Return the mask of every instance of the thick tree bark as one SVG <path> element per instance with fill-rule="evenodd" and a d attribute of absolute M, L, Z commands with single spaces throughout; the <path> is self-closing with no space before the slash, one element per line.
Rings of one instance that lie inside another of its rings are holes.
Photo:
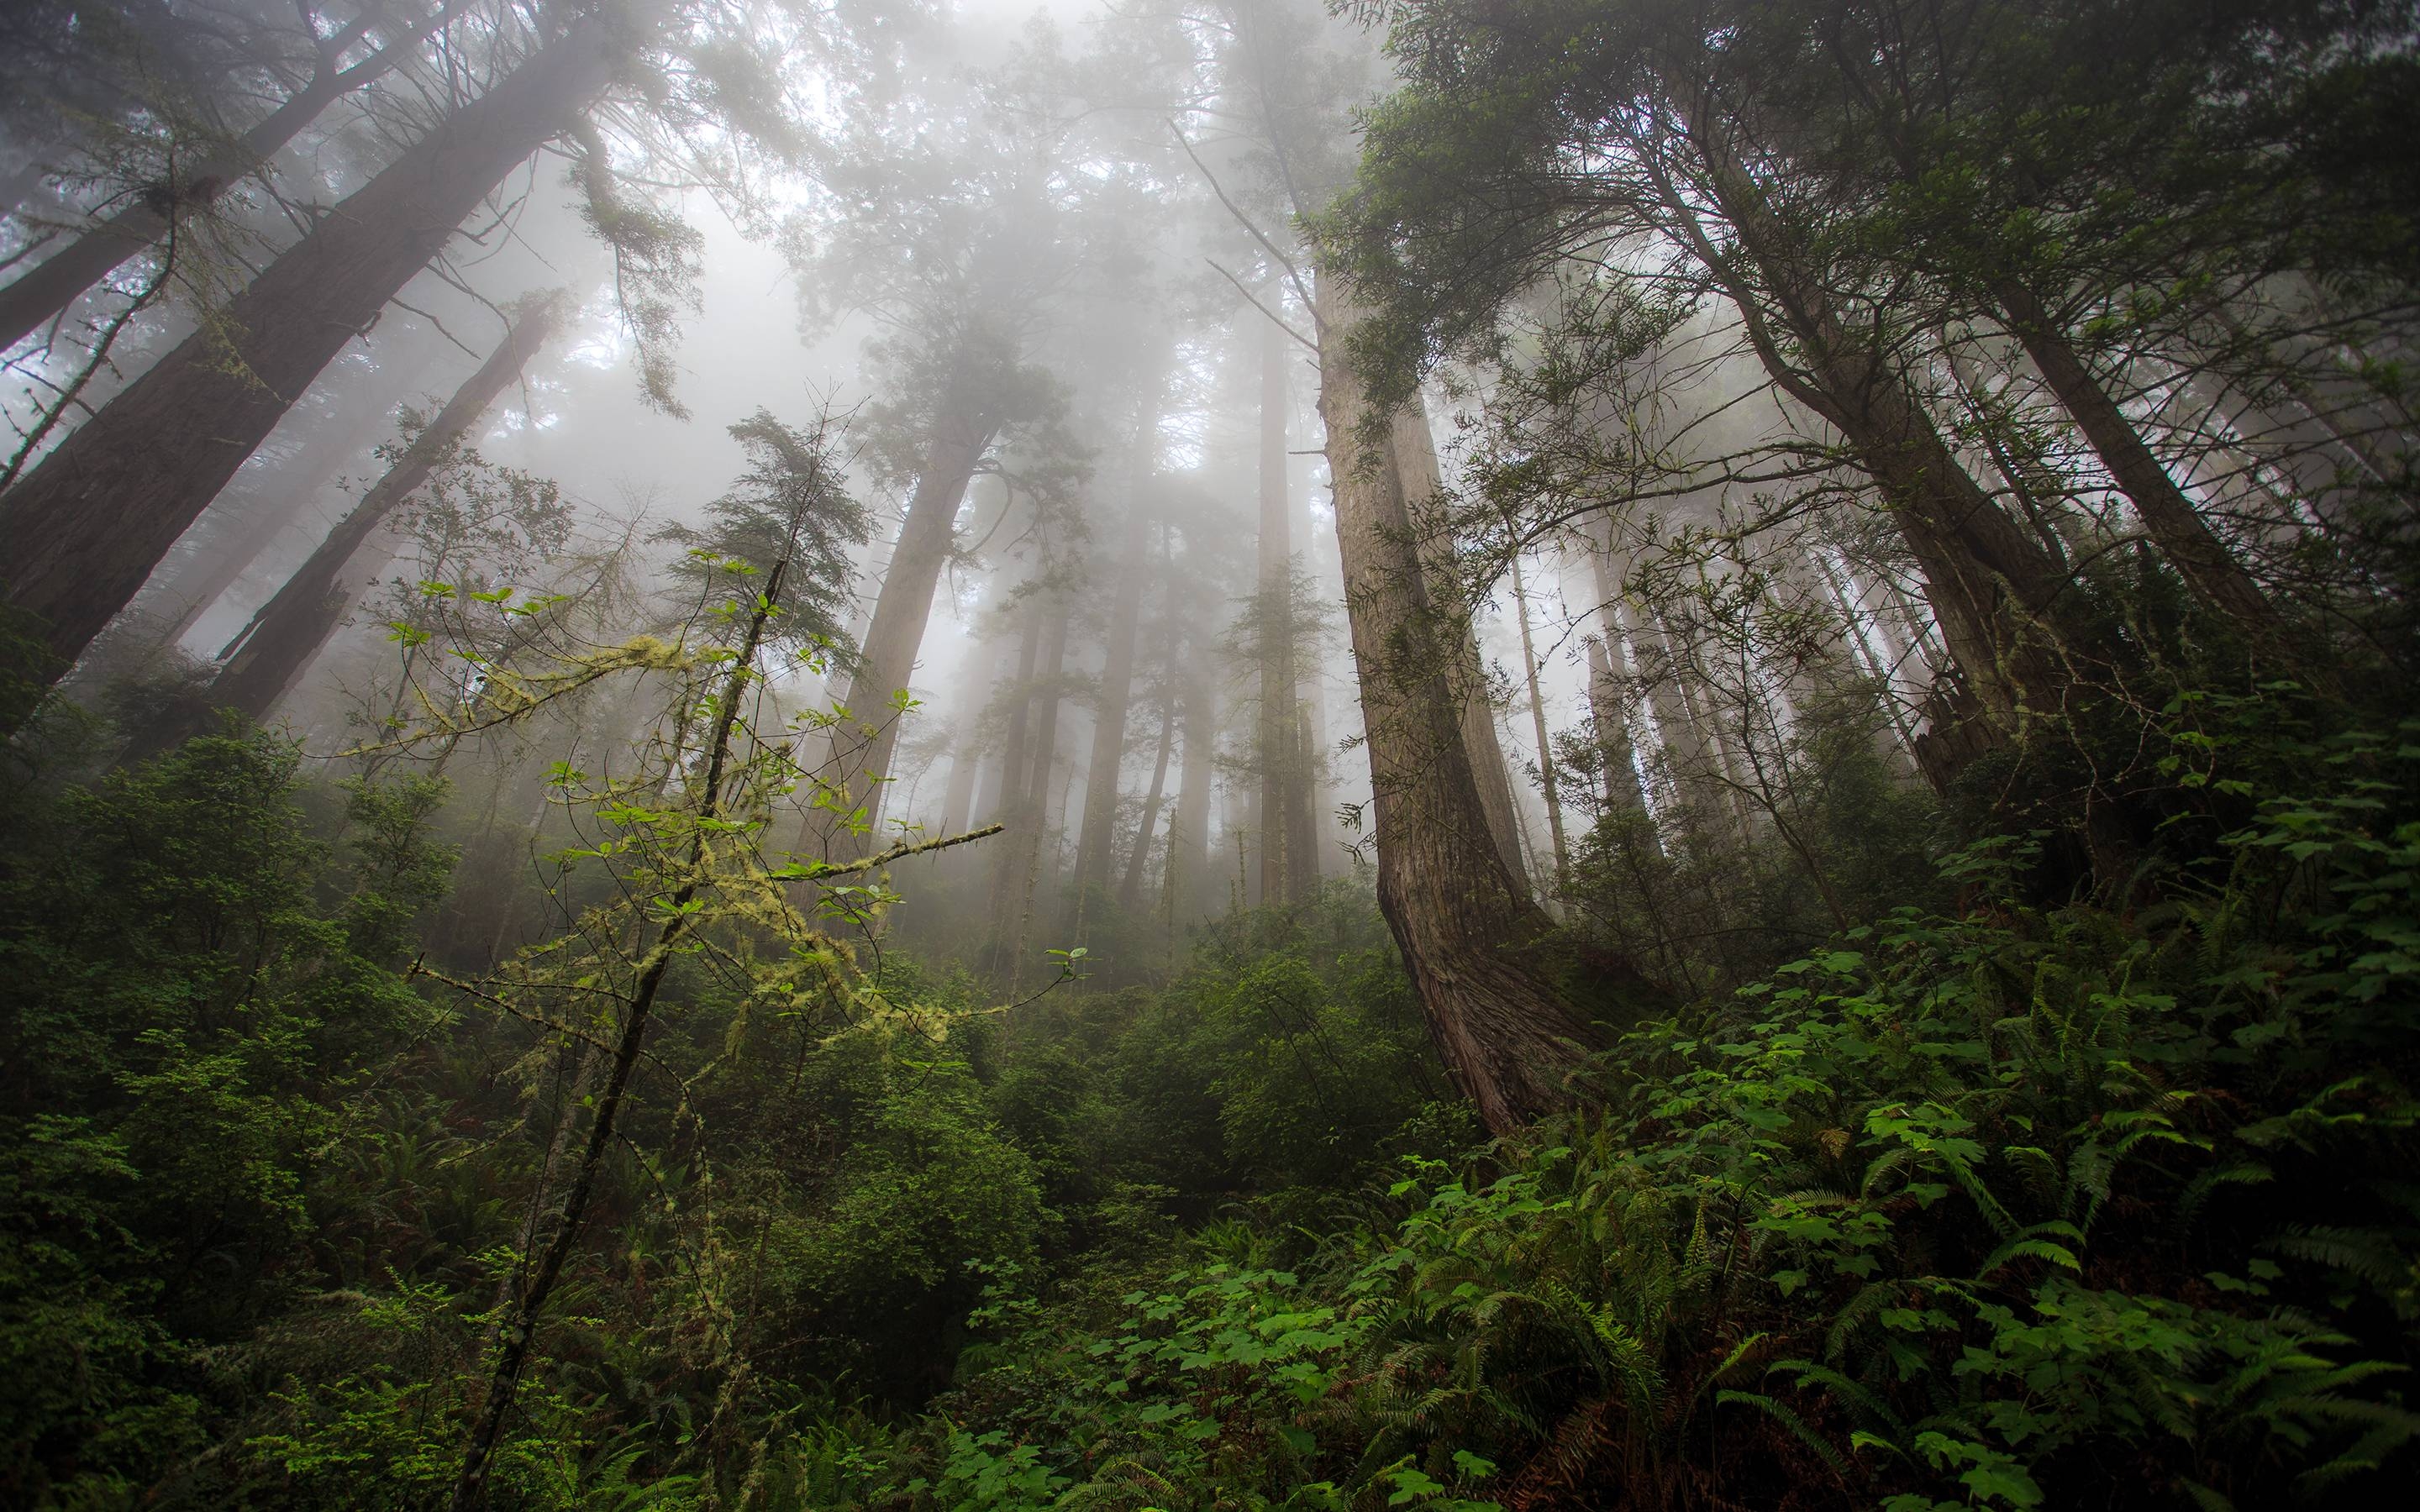
<path fill-rule="evenodd" d="M 1459 626 L 1450 644 L 1437 649 L 1451 659 L 1449 677 L 1458 697 L 1463 737 L 1489 830 L 1508 872 L 1526 896 L 1529 888 L 1509 775 L 1489 699 L 1475 620 L 1462 594 L 1456 564 L 1450 560 L 1450 543 L 1434 540 L 1423 509 L 1442 486 L 1432 433 L 1422 406 L 1414 401 L 1390 417 L 1389 464 L 1394 470 L 1393 494 L 1406 537 L 1417 544 L 1423 563 L 1426 612 L 1456 621 Z"/>
<path fill-rule="evenodd" d="M 413 51 L 446 11 L 442 10 L 351 69 L 337 69 L 334 58 L 343 47 L 323 51 L 322 63 L 306 84 L 240 138 L 188 167 L 165 209 L 160 196 L 140 196 L 0 290 L 0 350 L 7 350 L 68 309 L 82 294 L 165 235 L 179 206 L 206 206 L 280 151 L 331 103 L 378 80 Z M 351 37 L 330 39 L 350 46 Z"/>
<path fill-rule="evenodd" d="M 2256 582 L 2228 551 L 2118 405 L 2085 364 L 2068 336 L 2030 289 L 2010 279 L 1993 286 L 2011 331 L 2134 508 L 2150 535 L 2198 598 L 2255 632 L 2274 625 L 2275 613 Z"/>
<path fill-rule="evenodd" d="M 561 299 L 549 297 L 524 306 L 492 354 L 458 390 L 389 470 L 331 532 L 304 563 L 219 654 L 224 665 L 205 698 L 208 706 L 237 709 L 253 720 L 263 720 L 303 673 L 393 557 L 392 540 L 378 540 L 390 517 L 457 448 L 498 397 L 559 328 L 566 311 Z"/>
<path fill-rule="evenodd" d="M 584 18 L 488 94 L 450 116 L 372 181 L 332 211 L 229 303 L 225 324 L 194 333 L 114 400 L 0 499 L 0 525 L 13 544 L 0 570 L 8 602 L 47 625 L 47 645 L 62 664 L 70 662 L 135 593 L 152 569 L 319 372 L 440 250 L 478 202 L 606 87 L 615 51 L 603 24 Z"/>
<path fill-rule="evenodd" d="M 1094 705 L 1093 733 L 1074 883 L 1080 910 L 1088 889 L 1106 894 L 1111 884 L 1120 771 L 1123 767 L 1142 598 L 1148 578 L 1151 517 L 1148 499 L 1157 454 L 1160 375 L 1153 374 L 1148 395 L 1140 404 L 1129 470 L 1130 485 L 1125 532 L 1106 635 L 1104 666 Z"/>
<path fill-rule="evenodd" d="M 800 847 L 835 861 L 866 853 L 879 831 L 887 777 L 899 736 L 899 716 L 892 701 L 908 687 L 968 487 L 998 427 L 982 405 L 966 400 L 959 382 L 941 396 L 936 425 L 848 684 L 836 699 L 850 717 L 834 730 L 816 780 L 846 797 L 834 807 L 810 810 Z M 861 805 L 864 832 L 854 834 L 845 817 Z"/>
<path fill-rule="evenodd" d="M 1432 602 L 1427 567 L 1413 540 L 1392 444 L 1368 446 L 1370 423 L 1390 428 L 1391 417 L 1375 417 L 1345 349 L 1358 313 L 1331 274 L 1317 283 L 1321 332 L 1322 396 L 1353 651 L 1357 664 L 1373 791 L 1379 903 L 1409 969 L 1439 1054 L 1491 1131 L 1505 1133 L 1565 1103 L 1565 1079 L 1582 1058 L 1593 1032 L 1518 954 L 1552 928 L 1498 847 L 1481 794 L 1464 728 L 1467 698 L 1448 674 L 1462 659 L 1467 624 Z"/>

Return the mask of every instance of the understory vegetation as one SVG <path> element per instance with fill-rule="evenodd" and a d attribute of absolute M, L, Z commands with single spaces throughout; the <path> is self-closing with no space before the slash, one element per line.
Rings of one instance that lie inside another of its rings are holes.
<path fill-rule="evenodd" d="M 1236 913 L 1193 933 L 1184 967 L 1160 986 L 1096 989 L 1078 959 L 1045 995 L 1011 1011 L 898 954 L 868 966 L 850 1014 L 749 993 L 707 952 L 685 960 L 592 1217 L 498 1449 L 491 1496 L 506 1506 L 1308 1507 L 2337 1505 L 2381 1497 L 2420 1419 L 2406 1404 L 2420 1318 L 2420 1106 L 2410 1094 L 2420 933 L 2420 722 L 2304 729 L 2270 696 L 2180 700 L 2156 725 L 2206 822 L 2133 907 L 2044 896 L 2040 835 L 1982 835 L 1940 852 L 1937 890 L 1630 1028 L 1581 1073 L 1579 1109 L 1491 1144 L 1448 1089 L 1364 883 L 1334 881 L 1309 909 Z M 597 1095 L 576 1040 L 429 988 L 415 941 L 457 856 L 436 779 L 309 780 L 286 739 L 235 725 L 85 787 L 12 784 L 6 920 L 7 1213 L 0 1252 L 12 1494 L 83 1505 L 425 1506 L 453 1484 L 469 1396 L 563 1144 L 560 1108 Z"/>

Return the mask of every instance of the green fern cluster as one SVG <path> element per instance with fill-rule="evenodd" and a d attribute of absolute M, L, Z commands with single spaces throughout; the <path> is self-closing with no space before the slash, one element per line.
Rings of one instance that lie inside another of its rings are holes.
<path fill-rule="evenodd" d="M 2413 1083 L 2420 930 L 2420 828 L 2407 812 L 2420 746 L 2409 730 L 2314 745 L 2293 797 L 2229 794 L 2242 820 L 2134 912 L 2024 903 L 2027 841 L 1989 841 L 1952 862 L 1966 907 L 1948 918 L 1901 911 L 1709 1006 L 1636 1029 L 1589 1072 L 1591 1112 L 1458 1165 L 1421 1160 L 1386 1196 L 1394 1217 L 1325 1238 L 1232 1221 L 1200 1232 L 1194 1264 L 1125 1293 L 1033 1307 L 945 1406 L 950 1436 L 939 1458 L 906 1445 L 867 1504 L 908 1507 L 1515 1506 L 1993 1508 L 2343 1504 L 2385 1494 L 2420 1424 L 2408 1403 L 2420 1314 Z"/>

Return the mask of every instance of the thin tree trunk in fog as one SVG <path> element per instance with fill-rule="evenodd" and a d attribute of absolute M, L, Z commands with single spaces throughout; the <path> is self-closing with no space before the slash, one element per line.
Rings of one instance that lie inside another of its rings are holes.
<path fill-rule="evenodd" d="M 1049 787 L 1055 764 L 1062 686 L 1072 604 L 1055 594 L 1044 611 L 1048 620 L 1034 679 L 1027 684 L 1032 726 L 1022 781 L 1009 788 L 1011 805 L 1001 816 L 1008 827 L 1007 843 L 1001 847 L 993 888 L 994 949 L 992 970 L 1014 982 L 1026 952 L 1043 833 L 1049 819 Z"/>
<path fill-rule="evenodd" d="M 391 516 L 451 454 L 559 326 L 566 313 L 564 301 L 551 296 L 524 306 L 495 350 L 294 574 L 220 653 L 224 665 L 205 697 L 208 706 L 235 708 L 253 720 L 263 719 L 299 679 L 390 561 L 393 551 L 372 544 Z"/>
<path fill-rule="evenodd" d="M 615 54 L 603 24 L 584 18 L 488 94 L 452 114 L 372 181 L 333 210 L 229 303 L 225 327 L 195 332 L 147 372 L 0 499 L 0 524 L 13 544 L 0 572 L 8 603 L 45 624 L 48 646 L 61 663 L 70 663 L 139 588 L 157 563 L 274 426 L 291 401 L 438 252 L 479 202 L 607 85 Z"/>
<path fill-rule="evenodd" d="M 1037 714 L 1032 756 L 1032 781 L 1026 802 L 1030 821 L 1025 838 L 1022 894 L 1011 938 L 1010 985 L 1016 988 L 1031 946 L 1035 897 L 1040 883 L 1045 833 L 1051 837 L 1052 870 L 1055 873 L 1059 841 L 1063 839 L 1067 804 L 1074 779 L 1072 764 L 1054 811 L 1049 790 L 1058 766 L 1058 726 L 1063 702 L 1063 690 L 1068 633 L 1073 617 L 1073 604 L 1063 601 L 1057 606 L 1043 656 L 1044 687 Z"/>
<path fill-rule="evenodd" d="M 1526 895 L 1528 886 L 1509 773 L 1486 690 L 1483 658 L 1478 642 L 1476 618 L 1464 597 L 1454 563 L 1432 560 L 1423 549 L 1426 599 L 1461 623 L 1454 645 L 1437 649 L 1452 658 L 1464 742 L 1489 829 L 1509 873 Z M 1423 407 L 1416 400 L 1391 417 L 1390 460 L 1395 474 L 1394 494 L 1404 530 L 1415 541 L 1422 539 L 1421 508 L 1442 486 L 1433 437 Z M 1450 543 L 1423 543 L 1450 554 Z"/>
<path fill-rule="evenodd" d="M 1901 775 L 1916 776 L 1914 762 L 1915 739 L 1896 690 L 1898 653 L 1894 650 L 1886 629 L 1877 621 L 1873 626 L 1875 638 L 1883 643 L 1883 654 L 1878 657 L 1866 640 L 1867 624 L 1854 594 L 1839 579 L 1829 563 L 1819 554 L 1814 559 L 1821 575 L 1821 584 L 1846 626 L 1846 642 L 1855 658 L 1866 664 L 1878 687 L 1878 696 L 1889 724 L 1887 748 L 1881 753 Z"/>
<path fill-rule="evenodd" d="M 1629 712 L 1631 667 L 1621 609 L 1624 576 L 1616 571 L 1609 533 L 1589 553 L 1599 601 L 1601 641 L 1590 660 L 1590 707 L 1606 771 L 1606 801 L 1610 809 L 1646 811 L 1646 798 L 1637 766 Z"/>
<path fill-rule="evenodd" d="M 945 791 L 941 813 L 939 833 L 945 835 L 958 832 L 963 827 L 968 827 L 967 817 L 971 810 L 976 778 L 980 767 L 980 754 L 971 745 L 971 732 L 960 732 L 952 755 L 951 776 Z"/>
<path fill-rule="evenodd" d="M 1412 977 L 1438 1052 L 1491 1132 L 1506 1133 L 1564 1103 L 1564 1078 L 1581 1060 L 1593 1031 L 1516 953 L 1552 929 L 1512 867 L 1506 864 L 1481 797 L 1464 727 L 1468 700 L 1448 674 L 1463 655 L 1466 625 L 1431 602 L 1427 568 L 1410 532 L 1402 481 L 1388 460 L 1401 447 L 1366 445 L 1372 406 L 1345 351 L 1357 313 L 1330 274 L 1319 283 L 1322 394 L 1352 643 L 1360 676 L 1367 748 L 1373 774 L 1379 903 Z"/>
<path fill-rule="evenodd" d="M 1209 908 L 1205 893 L 1212 869 L 1209 843 L 1218 717 L 1215 682 L 1205 649 L 1197 642 L 1191 649 L 1183 718 L 1183 751 L 1178 795 L 1171 825 L 1168 865 L 1171 916 L 1189 921 Z"/>
<path fill-rule="evenodd" d="M 830 748 L 817 779 L 847 795 L 836 808 L 810 810 L 800 848 L 834 859 L 861 855 L 878 833 L 887 778 L 899 735 L 899 716 L 892 701 L 908 687 L 968 486 L 995 432 L 996 423 L 978 406 L 966 403 L 957 381 L 942 395 L 932 436 L 847 687 L 836 700 L 851 716 L 830 731 Z M 864 832 L 854 833 L 842 822 L 853 808 L 862 805 Z"/>
<path fill-rule="evenodd" d="M 2067 336 L 2029 288 L 2009 279 L 1993 286 L 2011 331 L 2136 511 L 2149 533 L 2193 592 L 2206 603 L 2254 631 L 2274 623 L 2274 612 L 2261 591 L 2207 523 L 2110 394 L 2087 368 Z"/>
<path fill-rule="evenodd" d="M 1526 681 L 1538 750 L 1544 799 L 1548 819 L 1555 877 L 1559 889 L 1569 887 L 1569 857 L 1561 807 L 1548 726 L 1544 707 L 1526 593 L 1517 554 L 1511 563 L 1511 578 L 1519 626 Z"/>
<path fill-rule="evenodd" d="M 1149 573 L 1150 508 L 1148 501 L 1158 440 L 1160 375 L 1155 371 L 1139 409 L 1129 473 L 1126 531 L 1106 635 L 1104 666 L 1094 708 L 1093 735 L 1074 881 L 1079 912 L 1089 888 L 1106 894 L 1111 886 L 1120 773 L 1123 766 L 1141 603 Z"/>
<path fill-rule="evenodd" d="M 1308 810 L 1308 795 L 1297 793 L 1310 775 L 1296 753 L 1296 675 L 1293 628 L 1291 513 L 1286 465 L 1288 335 L 1271 319 L 1258 323 L 1260 339 L 1258 458 L 1259 512 L 1256 560 L 1256 606 L 1261 622 L 1255 638 L 1259 654 L 1257 734 L 1259 775 L 1255 832 L 1259 841 L 1258 891 L 1263 904 L 1299 902 L 1306 894 L 1297 856 L 1301 826 L 1294 822 L 1296 810 Z"/>
<path fill-rule="evenodd" d="M 1174 702 L 1163 702 L 1161 726 L 1154 769 L 1119 890 L 1121 907 L 1130 915 L 1140 906 L 1143 872 L 1163 799 L 1176 730 Z"/>
<path fill-rule="evenodd" d="M 1043 615 L 1042 598 L 1037 594 L 1030 598 L 1025 609 L 1004 734 L 1001 786 L 985 819 L 985 824 L 1003 822 L 1011 816 L 1027 787 L 1026 753 L 1029 746 L 1032 687 L 1039 654 Z"/>
<path fill-rule="evenodd" d="M 946 788 L 940 818 L 940 834 L 952 834 L 972 825 L 984 760 L 978 729 L 986 693 L 1001 684 L 1011 653 L 1006 645 L 978 644 L 970 650 L 957 702 L 957 725 L 954 732 L 951 777 Z"/>
<path fill-rule="evenodd" d="M 354 412 L 328 417 L 292 460 L 254 487 L 244 517 L 221 526 L 222 539 L 201 545 L 161 589 L 137 603 L 157 602 L 166 619 L 157 639 L 163 645 L 175 645 L 287 528 L 301 518 L 322 486 L 391 420 L 388 396 L 410 378 L 401 375 L 396 384 L 361 385 L 362 392 L 342 396 Z M 225 491 L 196 524 L 196 531 L 209 530 L 213 515 L 228 508 L 229 495 Z"/>
<path fill-rule="evenodd" d="M 172 220 L 148 195 L 138 196 L 106 221 L 81 235 L 0 291 L 0 350 L 7 350 L 65 311 L 87 289 L 165 236 Z M 305 85 L 239 139 L 193 164 L 175 190 L 178 201 L 205 206 L 279 152 L 332 102 L 376 81 L 407 56 L 449 11 L 442 8 L 420 26 L 350 69 L 336 69 L 334 59 L 353 38 L 331 39 L 343 44 L 322 53 L 322 62 Z"/>
<path fill-rule="evenodd" d="M 453 1512 L 473 1512 L 486 1502 L 492 1454 L 513 1405 L 519 1382 L 535 1341 L 535 1328 L 583 1227 L 598 1171 L 612 1142 L 629 1079 L 643 1052 L 658 995 L 694 918 L 689 906 L 698 891 L 709 822 L 721 818 L 725 773 L 745 686 L 789 563 L 776 561 L 732 664 L 731 675 L 718 701 L 695 815 L 698 823 L 678 884 L 655 898 L 664 920 L 649 950 L 635 960 L 631 992 L 622 1011 L 605 1087 L 596 1095 L 587 1141 L 556 1225 L 544 1248 L 535 1253 L 520 1296 L 497 1335 L 500 1345 L 477 1404 L 449 1504 Z"/>
<path fill-rule="evenodd" d="M 1297 658 L 1296 674 L 1304 729 L 1296 749 L 1304 767 L 1300 782 L 1299 843 L 1294 853 L 1301 856 L 1304 897 L 1315 896 L 1322 872 L 1323 835 L 1336 810 L 1329 761 L 1330 740 L 1325 681 L 1317 651 L 1307 663 Z M 1308 570 L 1315 575 L 1322 538 L 1314 527 L 1308 489 L 1289 490 L 1294 498 L 1293 525 Z"/>

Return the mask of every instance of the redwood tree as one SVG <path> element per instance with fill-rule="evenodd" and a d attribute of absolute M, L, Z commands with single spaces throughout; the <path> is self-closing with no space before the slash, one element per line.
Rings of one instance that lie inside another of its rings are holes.
<path fill-rule="evenodd" d="M 1468 625 L 1435 601 L 1405 503 L 1393 418 L 1374 410 L 1348 349 L 1358 313 L 1332 274 L 1320 278 L 1321 413 L 1325 419 L 1353 652 L 1358 671 L 1373 785 L 1379 903 L 1407 965 L 1438 1052 L 1491 1131 L 1506 1132 L 1563 1104 L 1566 1080 L 1595 1037 L 1590 1026 L 1523 956 L 1552 926 L 1497 843 L 1464 731 L 1467 694 L 1453 684 Z"/>
<path fill-rule="evenodd" d="M 488 93 L 447 116 L 386 170 L 328 214 L 230 302 L 224 319 L 194 333 L 73 434 L 0 500 L 0 521 L 14 543 L 0 572 L 8 602 L 41 624 L 48 647 L 64 668 L 130 599 L 158 562 L 320 371 L 441 249 L 476 205 L 607 86 L 618 50 L 614 30 L 594 14 L 582 17 Z"/>
<path fill-rule="evenodd" d="M 551 296 L 526 301 L 497 347 L 297 570 L 221 653 L 222 668 L 204 698 L 208 706 L 235 708 L 255 720 L 264 718 L 311 663 L 383 565 L 386 554 L 371 547 L 372 538 L 439 465 L 458 449 L 504 388 L 520 377 L 533 357 L 559 328 L 566 313 L 564 300 Z"/>
<path fill-rule="evenodd" d="M 303 84 L 251 129 L 205 151 L 161 192 L 132 195 L 119 208 L 0 289 L 0 349 L 7 349 L 69 308 L 85 290 L 163 238 L 175 217 L 207 206 L 276 155 L 332 103 L 376 82 L 410 55 L 453 9 L 442 6 L 412 23 L 401 24 L 370 5 L 349 25 L 327 37 L 311 37 L 317 63 Z M 389 37 L 366 56 L 347 66 L 345 54 L 382 26 Z"/>

